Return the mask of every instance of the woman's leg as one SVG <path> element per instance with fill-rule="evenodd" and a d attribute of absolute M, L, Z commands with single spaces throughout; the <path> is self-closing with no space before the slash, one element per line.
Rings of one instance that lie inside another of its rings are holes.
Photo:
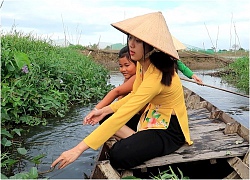
<path fill-rule="evenodd" d="M 137 125 L 139 121 L 140 117 L 140 115 L 138 114 L 134 115 L 126 124 L 127 125 L 125 125 L 114 134 L 116 135 L 114 135 L 117 140 L 123 139 L 128 137 L 135 133 L 137 129 Z M 106 116 L 100 121 L 99 120 L 99 124 L 101 124 L 111 116 L 113 114 L 110 114 Z"/>
<path fill-rule="evenodd" d="M 185 139 L 177 119 L 176 116 L 171 116 L 170 123 L 168 129 L 164 130 L 160 129 L 154 129 L 141 131 L 134 134 L 127 138 L 122 140 L 115 143 L 111 149 L 110 154 L 110 161 L 113 166 L 117 168 L 129 169 L 136 166 L 141 164 L 146 161 L 151 159 L 157 157 L 172 153 L 181 147 L 185 143 Z"/>
<path fill-rule="evenodd" d="M 125 125 L 115 133 L 115 136 L 117 136 L 119 140 L 122 139 L 124 139 L 134 134 L 136 132 L 129 127 Z"/>
<path fill-rule="evenodd" d="M 161 155 L 163 150 L 163 146 L 162 137 L 159 136 L 158 132 L 159 130 L 144 130 L 146 131 L 141 131 L 136 133 L 125 139 L 123 139 L 119 141 L 114 144 L 110 151 L 110 159 L 111 165 L 115 167 L 116 168 L 122 168 L 127 169 L 138 165 L 145 161 Z"/>

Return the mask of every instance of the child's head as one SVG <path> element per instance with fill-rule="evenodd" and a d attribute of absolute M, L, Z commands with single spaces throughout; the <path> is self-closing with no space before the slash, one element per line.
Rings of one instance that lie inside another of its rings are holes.
<path fill-rule="evenodd" d="M 119 61 L 119 69 L 121 73 L 122 73 L 126 80 L 127 79 L 128 79 L 134 75 L 135 75 L 136 71 L 136 62 L 130 59 L 130 57 L 128 51 L 128 47 L 126 46 L 124 47 L 120 50 L 120 51 L 118 55 Z"/>

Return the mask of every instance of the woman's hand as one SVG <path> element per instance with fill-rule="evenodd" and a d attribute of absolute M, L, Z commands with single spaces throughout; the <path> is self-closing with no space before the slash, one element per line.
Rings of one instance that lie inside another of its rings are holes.
<path fill-rule="evenodd" d="M 62 153 L 52 164 L 51 167 L 53 167 L 57 165 L 59 162 L 58 169 L 61 169 L 65 167 L 69 164 L 75 161 L 85 150 L 89 148 L 85 143 L 84 141 L 81 141 L 78 145 L 71 149 Z"/>

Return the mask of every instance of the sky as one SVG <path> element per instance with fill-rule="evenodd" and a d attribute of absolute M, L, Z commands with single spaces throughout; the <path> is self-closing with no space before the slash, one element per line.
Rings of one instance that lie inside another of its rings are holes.
<path fill-rule="evenodd" d="M 1 31 L 4 33 L 9 33 L 14 30 L 27 34 L 32 34 L 37 37 L 54 40 L 64 40 L 65 36 L 68 41 L 72 44 L 91 45 L 101 42 L 112 43 L 126 43 L 126 36 L 122 33 L 111 26 L 110 24 L 129 18 L 149 13 L 161 11 L 165 19 L 171 34 L 183 43 L 187 45 L 209 50 L 212 46 L 218 49 L 229 49 L 236 45 L 245 49 L 249 49 L 250 21 L 250 1 L 248 0 L 118 0 L 24 0 L 0 0 L 3 4 L 0 10 L 1 16 Z"/>

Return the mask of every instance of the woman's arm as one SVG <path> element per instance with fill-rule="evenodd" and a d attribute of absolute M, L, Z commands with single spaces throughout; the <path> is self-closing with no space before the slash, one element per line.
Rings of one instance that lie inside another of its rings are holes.
<path fill-rule="evenodd" d="M 90 147 L 83 141 L 81 141 L 78 145 L 71 149 L 62 153 L 52 164 L 51 167 L 53 167 L 57 165 L 59 162 L 58 169 L 61 169 L 65 167 L 69 164 L 73 162 L 85 151 Z"/>

